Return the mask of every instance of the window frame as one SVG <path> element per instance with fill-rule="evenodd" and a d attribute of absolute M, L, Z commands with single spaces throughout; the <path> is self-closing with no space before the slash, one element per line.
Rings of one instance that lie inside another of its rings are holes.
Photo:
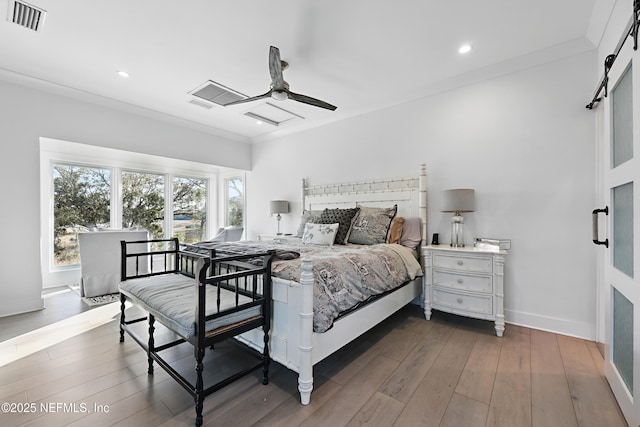
<path fill-rule="evenodd" d="M 221 187 L 220 192 L 223 196 L 221 207 L 220 215 L 223 220 L 224 227 L 230 226 L 228 213 L 229 211 L 229 181 L 239 179 L 242 183 L 243 190 L 241 200 L 242 198 L 242 225 L 246 231 L 247 227 L 246 202 L 246 195 L 247 191 L 246 186 L 246 173 L 229 173 L 223 175 L 220 180 L 222 188 Z"/>

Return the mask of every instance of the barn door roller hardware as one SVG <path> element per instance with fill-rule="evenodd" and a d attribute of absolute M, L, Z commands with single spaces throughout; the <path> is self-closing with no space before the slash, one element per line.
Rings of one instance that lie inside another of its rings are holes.
<path fill-rule="evenodd" d="M 637 50 L 638 46 L 638 35 L 640 23 L 640 0 L 633 0 L 633 14 L 626 27 L 615 49 L 613 54 L 608 55 L 605 59 L 604 64 L 604 74 L 598 85 L 593 98 L 590 103 L 585 107 L 592 110 L 595 104 L 601 101 L 600 93 L 604 90 L 604 96 L 608 97 L 608 74 L 625 42 L 629 37 L 633 37 L 634 44 L 632 49 Z"/>

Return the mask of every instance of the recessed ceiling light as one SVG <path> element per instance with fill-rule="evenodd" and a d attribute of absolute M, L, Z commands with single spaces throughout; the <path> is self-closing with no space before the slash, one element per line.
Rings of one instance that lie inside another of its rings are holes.
<path fill-rule="evenodd" d="M 470 52 L 471 50 L 471 46 L 467 44 L 465 44 L 461 46 L 458 51 L 460 54 L 464 54 Z"/>
<path fill-rule="evenodd" d="M 264 123 L 262 121 L 258 120 L 256 122 L 257 125 L 261 125 Z"/>
<path fill-rule="evenodd" d="M 116 73 L 121 77 L 125 78 L 130 77 L 130 74 L 128 72 L 120 70 Z"/>

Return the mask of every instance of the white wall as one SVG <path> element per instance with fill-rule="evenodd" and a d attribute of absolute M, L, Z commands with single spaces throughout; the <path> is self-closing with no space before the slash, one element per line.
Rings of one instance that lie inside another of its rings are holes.
<path fill-rule="evenodd" d="M 429 235 L 438 231 L 443 242 L 449 241 L 449 214 L 439 212 L 440 191 L 453 188 L 474 188 L 476 192 L 476 212 L 465 215 L 467 243 L 474 237 L 510 238 L 513 246 L 507 260 L 505 299 L 506 318 L 509 322 L 591 339 L 595 338 L 595 308 L 596 304 L 595 249 L 591 241 L 591 214 L 595 201 L 595 121 L 593 113 L 585 109 L 597 78 L 596 55 L 594 51 L 471 85 L 405 104 L 272 141 L 256 144 L 253 149 L 253 168 L 248 177 L 248 237 L 253 238 L 258 232 L 275 232 L 275 219 L 267 216 L 268 200 L 285 199 L 290 201 L 293 212 L 282 217 L 282 230 L 295 233 L 300 213 L 300 181 L 307 176 L 312 185 L 347 181 L 410 176 L 417 174 L 420 163 L 427 163 Z"/>
<path fill-rule="evenodd" d="M 250 169 L 251 147 L 247 144 L 156 120 L 145 116 L 121 112 L 110 108 L 3 81 L 0 81 L 0 180 L 3 184 L 0 189 L 0 198 L 3 207 L 0 211 L 0 222 L 3 226 L 3 241 L 0 247 L 0 316 L 8 315 L 42 308 L 40 256 L 39 161 L 39 137 L 45 137 L 180 159 L 239 169 Z"/>

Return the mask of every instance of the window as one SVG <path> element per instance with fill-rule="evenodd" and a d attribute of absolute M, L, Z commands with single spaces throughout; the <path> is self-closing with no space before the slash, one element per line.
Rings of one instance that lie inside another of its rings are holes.
<path fill-rule="evenodd" d="M 112 206 L 117 205 L 122 206 L 120 214 L 116 215 L 122 228 L 143 228 L 148 230 L 151 238 L 161 239 L 169 235 L 166 228 L 171 227 L 173 237 L 177 237 L 181 242 L 190 243 L 206 240 L 207 206 L 207 191 L 209 179 L 196 177 L 164 175 L 138 171 L 122 171 L 118 174 L 117 169 L 57 163 L 53 167 L 54 199 L 54 211 L 53 268 L 79 265 L 80 259 L 76 233 L 102 229 L 116 228 L 111 219 Z M 171 202 L 172 220 L 168 227 L 165 221 L 166 199 L 166 182 L 172 182 L 170 197 Z M 122 189 L 122 200 L 115 201 L 111 176 L 119 176 Z"/>
<path fill-rule="evenodd" d="M 122 224 L 123 228 L 143 228 L 149 231 L 150 237 L 156 239 L 164 238 L 165 199 L 164 195 L 165 179 L 163 175 L 139 172 L 131 172 L 127 171 L 122 173 Z"/>
<path fill-rule="evenodd" d="M 173 177 L 173 237 L 177 237 L 180 242 L 191 243 L 206 240 L 207 222 L 207 212 L 206 208 L 207 192 L 207 180 L 203 179 L 187 177 Z"/>
<path fill-rule="evenodd" d="M 217 180 L 221 173 L 233 179 L 234 223 L 243 223 L 244 179 L 239 170 L 223 169 L 207 164 L 70 142 L 41 137 L 40 142 L 40 154 L 41 258 L 41 268 L 44 288 L 77 283 L 80 258 L 76 233 L 95 229 L 141 227 L 151 230 L 152 237 L 176 237 L 182 242 L 195 242 L 211 238 L 217 227 L 225 224 L 227 217 L 222 208 L 226 209 L 227 192 L 225 188 L 227 180 Z"/>
<path fill-rule="evenodd" d="M 242 227 L 244 223 L 244 180 L 240 177 L 234 177 L 226 179 L 226 205 L 225 226 L 233 226 Z"/>
<path fill-rule="evenodd" d="M 97 227 L 110 227 L 111 169 L 64 164 L 55 164 L 53 168 L 53 199 L 54 203 L 53 252 L 53 266 L 58 267 L 79 264 L 79 254 L 77 238 L 77 232 L 88 231 Z"/>

